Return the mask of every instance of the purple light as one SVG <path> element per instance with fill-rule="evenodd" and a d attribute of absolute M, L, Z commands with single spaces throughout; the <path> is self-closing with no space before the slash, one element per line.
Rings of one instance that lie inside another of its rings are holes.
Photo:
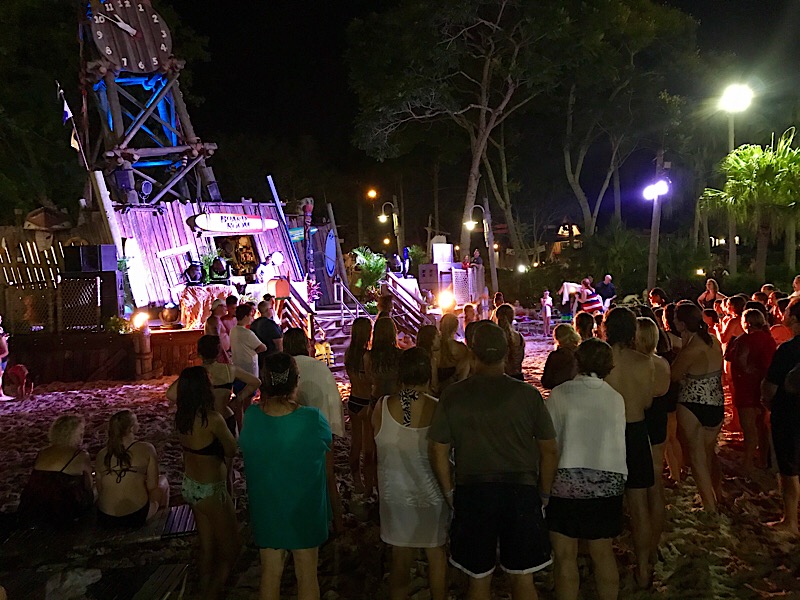
<path fill-rule="evenodd" d="M 659 180 L 659 181 L 646 187 L 643 191 L 643 197 L 647 200 L 655 200 L 659 197 L 666 195 L 669 190 L 669 183 L 665 180 Z"/>

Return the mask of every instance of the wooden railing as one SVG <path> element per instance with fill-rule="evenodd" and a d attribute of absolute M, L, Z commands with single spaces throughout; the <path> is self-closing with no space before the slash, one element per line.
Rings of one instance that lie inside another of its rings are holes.
<path fill-rule="evenodd" d="M 315 312 L 296 290 L 292 286 L 290 297 L 282 301 L 283 305 L 281 308 L 281 324 L 282 328 L 297 327 L 304 330 L 309 339 L 314 339 L 317 327 L 315 319 Z"/>

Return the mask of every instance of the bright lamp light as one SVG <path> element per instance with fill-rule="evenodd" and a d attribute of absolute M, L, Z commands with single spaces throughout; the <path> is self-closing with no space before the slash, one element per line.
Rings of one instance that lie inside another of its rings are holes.
<path fill-rule="evenodd" d="M 390 243 L 390 239 L 387 237 L 383 239 L 383 244 L 388 246 Z"/>
<path fill-rule="evenodd" d="M 527 271 L 527 267 L 523 264 L 519 264 L 517 267 L 517 271 L 520 273 L 524 273 Z"/>
<path fill-rule="evenodd" d="M 439 307 L 443 309 L 447 309 L 451 308 L 455 306 L 455 298 L 452 292 L 448 291 L 444 291 L 439 294 L 438 299 L 438 303 Z"/>
<path fill-rule="evenodd" d="M 381 213 L 378 217 L 379 222 L 382 223 L 386 223 L 388 219 L 387 215 L 383 213 Z"/>
<path fill-rule="evenodd" d="M 658 198 L 667 194 L 669 190 L 669 186 L 666 180 L 660 180 L 653 184 L 646 187 L 643 191 L 643 197 L 647 200 L 654 200 Z"/>
<path fill-rule="evenodd" d="M 732 84 L 726 88 L 719 102 L 719 108 L 724 111 L 730 113 L 735 113 L 744 111 L 750 106 L 753 96 L 753 92 L 749 86 L 742 84 Z"/>
<path fill-rule="evenodd" d="M 473 231 L 477 225 L 477 221 L 473 220 L 469 220 L 464 222 L 464 224 L 465 228 L 469 231 Z"/>
<path fill-rule="evenodd" d="M 138 330 L 143 328 L 148 325 L 149 321 L 149 315 L 146 311 L 142 311 L 135 313 L 132 317 L 131 322 L 134 328 Z"/>
<path fill-rule="evenodd" d="M 377 191 L 374 189 L 369 189 L 367 193 L 367 197 L 370 199 L 375 199 L 377 196 Z"/>

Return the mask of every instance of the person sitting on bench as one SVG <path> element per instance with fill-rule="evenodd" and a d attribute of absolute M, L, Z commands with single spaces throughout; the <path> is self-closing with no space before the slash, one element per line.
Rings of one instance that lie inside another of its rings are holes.
<path fill-rule="evenodd" d="M 19 516 L 25 521 L 33 521 L 44 522 L 57 527 L 63 527 L 89 512 L 94 504 L 90 455 L 81 448 L 83 440 L 85 424 L 82 417 L 74 415 L 62 415 L 55 420 L 50 429 L 49 436 L 50 445 L 39 452 L 35 460 L 30 478 L 20 497 Z"/>
<path fill-rule="evenodd" d="M 128 409 L 113 414 L 108 425 L 108 439 L 106 447 L 99 452 L 96 459 L 96 469 L 98 522 L 103 526 L 116 527 L 140 527 L 160 509 L 169 506 L 169 485 L 165 476 L 161 475 L 156 450 L 152 444 L 136 440 L 138 422 L 135 414 Z"/>

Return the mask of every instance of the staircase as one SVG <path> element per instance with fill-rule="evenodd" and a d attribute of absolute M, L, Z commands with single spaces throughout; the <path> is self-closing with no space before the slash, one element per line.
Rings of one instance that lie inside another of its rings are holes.
<path fill-rule="evenodd" d="M 353 319 L 351 315 L 346 312 L 343 320 L 340 305 L 330 305 L 328 306 L 317 306 L 314 318 L 318 328 L 324 331 L 326 340 L 331 346 L 331 350 L 333 354 L 333 365 L 330 367 L 333 372 L 344 372 L 344 354 L 349 344 L 349 342 Z"/>

